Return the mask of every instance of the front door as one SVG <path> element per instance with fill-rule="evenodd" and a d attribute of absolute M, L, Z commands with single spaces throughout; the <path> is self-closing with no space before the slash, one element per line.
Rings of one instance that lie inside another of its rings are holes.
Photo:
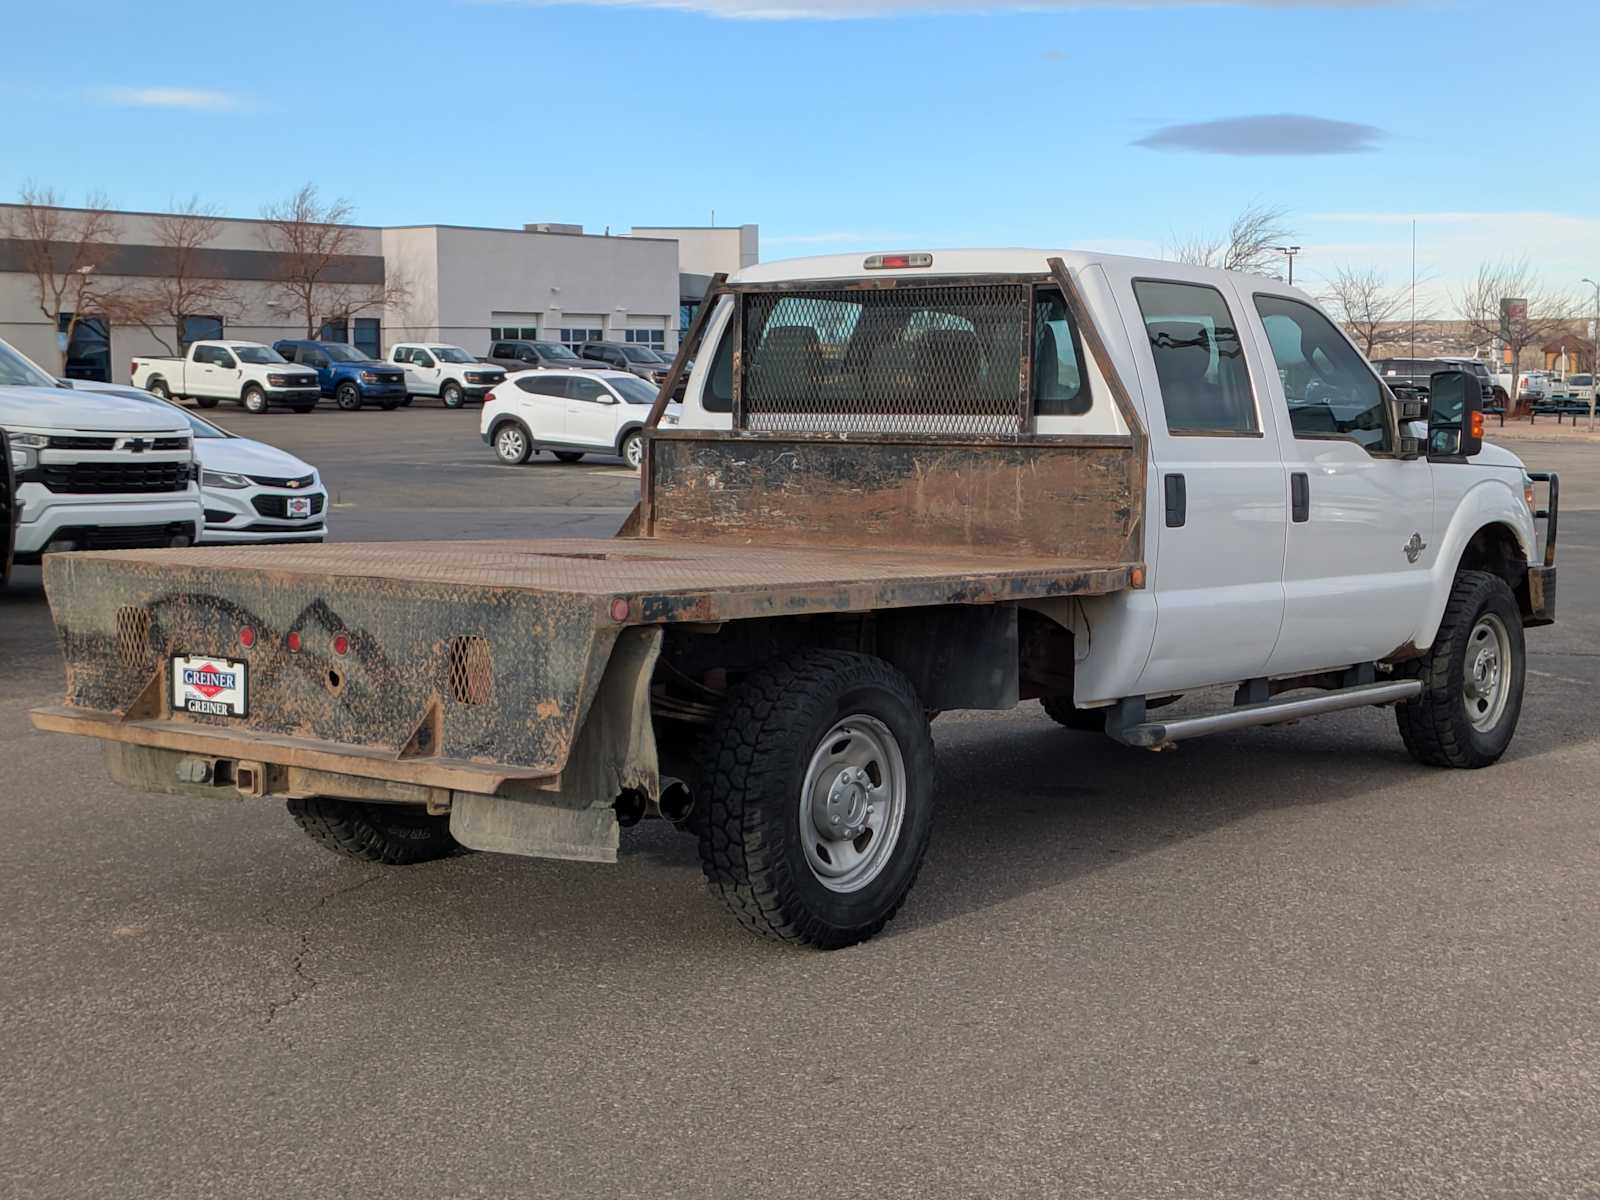
<path fill-rule="evenodd" d="M 565 441 L 577 445 L 611 448 L 616 424 L 614 412 L 616 400 L 609 390 L 596 378 L 568 377 L 566 381 L 568 399 L 566 404 Z"/>
<path fill-rule="evenodd" d="M 441 374 L 441 368 L 431 353 L 426 350 L 418 348 L 407 351 L 408 359 L 405 365 L 408 389 L 411 393 L 421 395 L 434 395 L 438 393 Z"/>
<path fill-rule="evenodd" d="M 1174 266 L 1166 279 L 1133 281 L 1135 307 L 1127 316 L 1141 384 L 1148 402 L 1155 504 L 1148 515 L 1155 549 L 1149 577 L 1157 612 L 1154 642 L 1136 690 L 1150 696 L 1262 674 L 1276 642 L 1284 609 L 1282 578 L 1285 529 L 1288 520 L 1287 485 L 1277 441 L 1277 417 L 1252 374 L 1241 336 L 1236 298 Z"/>
<path fill-rule="evenodd" d="M 1288 420 L 1277 438 L 1297 501 L 1288 532 L 1284 574 L 1286 609 L 1282 635 L 1269 665 L 1270 674 L 1288 674 L 1385 658 L 1411 640 L 1430 593 L 1429 569 L 1436 555 L 1433 483 L 1427 460 L 1396 458 L 1398 428 L 1384 387 L 1353 345 L 1319 310 L 1263 281 L 1247 299 L 1259 313 L 1267 344 L 1259 353 L 1276 367 L 1267 382 L 1276 406 L 1286 406 Z"/>

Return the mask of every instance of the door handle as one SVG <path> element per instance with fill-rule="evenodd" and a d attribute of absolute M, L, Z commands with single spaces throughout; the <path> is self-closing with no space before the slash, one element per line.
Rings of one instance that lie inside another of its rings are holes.
<path fill-rule="evenodd" d="M 1170 528 L 1183 527 L 1186 523 L 1186 480 L 1183 474 L 1175 473 L 1164 475 L 1165 525 Z"/>
<path fill-rule="evenodd" d="M 1297 523 L 1308 522 L 1310 510 L 1308 473 L 1296 472 L 1290 475 L 1291 491 L 1291 521 Z"/>

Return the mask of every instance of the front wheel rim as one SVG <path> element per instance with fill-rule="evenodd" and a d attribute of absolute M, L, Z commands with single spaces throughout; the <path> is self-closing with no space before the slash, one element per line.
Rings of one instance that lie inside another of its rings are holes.
<path fill-rule="evenodd" d="M 513 429 L 508 429 L 499 435 L 498 443 L 502 459 L 513 460 L 522 458 L 525 453 L 525 444 L 520 432 Z"/>
<path fill-rule="evenodd" d="M 1511 688 L 1512 658 L 1511 638 L 1503 620 L 1496 614 L 1486 613 L 1479 617 L 1468 636 L 1463 671 L 1462 696 L 1469 722 L 1479 733 L 1488 733 L 1497 726 L 1505 713 Z"/>
<path fill-rule="evenodd" d="M 854 893 L 868 886 L 886 867 L 898 845 L 907 805 L 908 787 L 904 757 L 893 734 L 884 723 L 870 716 L 852 715 L 837 722 L 819 741 L 804 778 L 797 807 L 798 829 L 808 869 L 822 886 L 837 893 Z"/>
<path fill-rule="evenodd" d="M 639 467 L 642 463 L 642 439 L 633 435 L 624 446 L 624 456 L 629 465 L 633 467 Z"/>

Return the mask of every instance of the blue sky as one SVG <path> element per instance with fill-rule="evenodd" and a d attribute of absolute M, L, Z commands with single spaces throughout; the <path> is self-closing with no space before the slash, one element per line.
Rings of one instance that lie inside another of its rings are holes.
<path fill-rule="evenodd" d="M 0 160 L 0 197 L 32 181 L 74 201 L 100 190 L 118 207 L 155 210 L 194 194 L 230 215 L 251 216 L 308 180 L 351 202 L 361 222 L 511 225 L 537 220 L 578 221 L 593 231 L 649 224 L 759 223 L 764 258 L 841 250 L 1031 244 L 1156 253 L 1184 238 L 1217 230 L 1250 202 L 1284 206 L 1303 253 L 1296 270 L 1310 280 L 1342 263 L 1407 274 L 1411 218 L 1418 219 L 1420 264 L 1446 287 L 1486 258 L 1525 256 L 1557 287 L 1600 273 L 1599 3 L 1479 0 L 1209 3 L 1171 0 L 963 4 L 954 0 L 626 0 L 584 5 L 434 0 L 258 3 L 234 20 L 202 19 L 193 3 L 87 3 L 30 8 L 26 26 L 8 28 L 7 152 Z"/>

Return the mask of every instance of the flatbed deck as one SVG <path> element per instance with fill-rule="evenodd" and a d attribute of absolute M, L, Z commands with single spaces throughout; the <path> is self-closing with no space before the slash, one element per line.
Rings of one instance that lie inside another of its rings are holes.
<path fill-rule="evenodd" d="M 79 562 L 104 559 L 143 566 L 175 582 L 216 571 L 258 571 L 278 586 L 313 586 L 315 581 L 359 579 L 626 600 L 630 608 L 623 624 L 712 621 L 950 603 L 974 603 L 1054 596 L 1104 594 L 1132 587 L 1137 563 L 1077 562 L 1007 554 L 957 553 L 944 548 L 884 550 L 646 539 L 568 539 L 336 544 L 99 552 L 77 556 Z"/>

